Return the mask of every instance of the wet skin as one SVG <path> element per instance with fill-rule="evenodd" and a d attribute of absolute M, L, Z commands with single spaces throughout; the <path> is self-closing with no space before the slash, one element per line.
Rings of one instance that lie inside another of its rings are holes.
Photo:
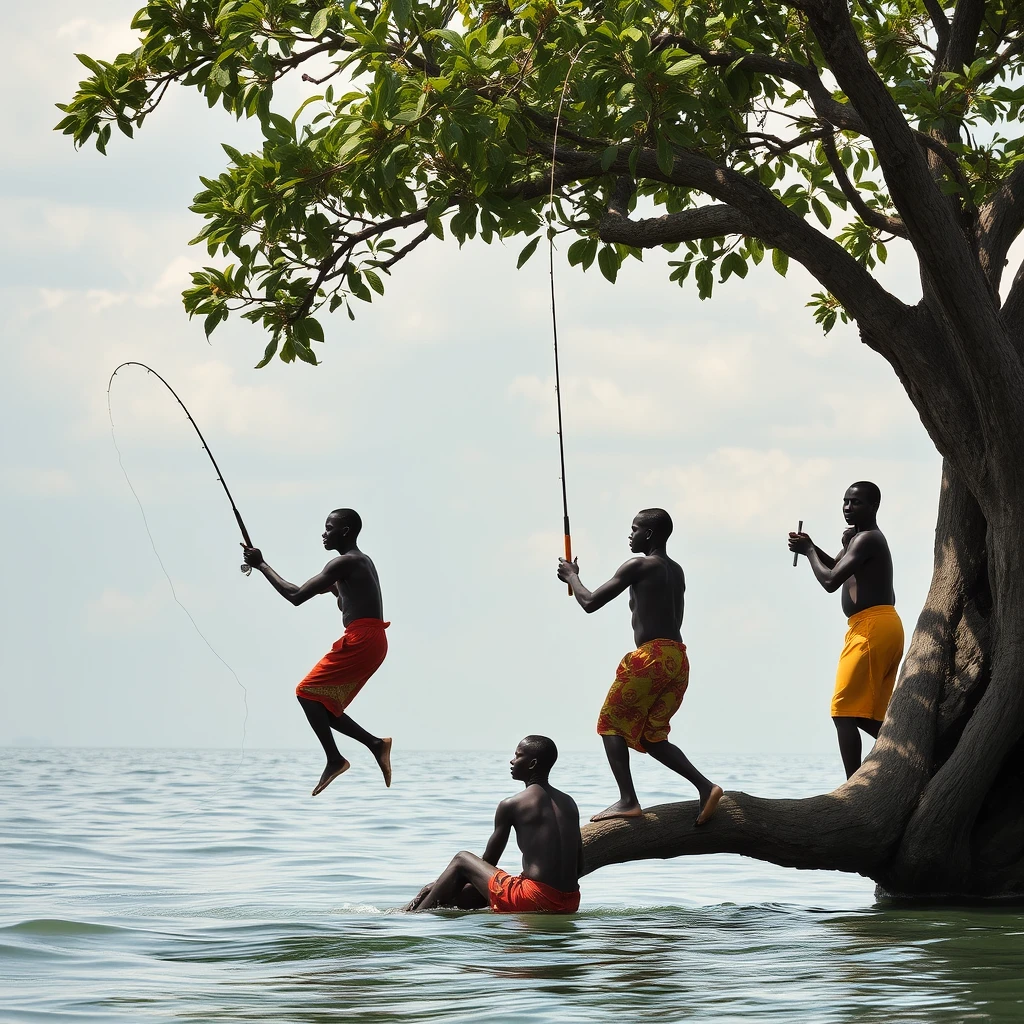
<path fill-rule="evenodd" d="M 637 647 L 656 639 L 666 639 L 681 642 L 681 626 L 684 610 L 685 579 L 682 567 L 667 555 L 666 543 L 635 517 L 628 539 L 629 549 L 638 556 L 622 564 L 610 580 L 590 592 L 579 580 L 577 560 L 559 559 L 558 579 L 569 585 L 579 605 L 589 614 L 604 606 L 628 588 L 634 638 Z M 631 777 L 628 746 L 622 736 L 604 735 L 602 739 L 609 764 L 620 792 L 620 799 L 590 819 L 596 821 L 621 817 L 639 817 L 642 811 Z M 695 824 L 703 824 L 713 814 L 723 791 L 701 774 L 678 747 L 666 741 L 645 744 L 646 751 L 658 761 L 684 777 L 697 788 L 701 804 Z"/>
<path fill-rule="evenodd" d="M 299 586 L 282 578 L 264 559 L 260 548 L 242 546 L 245 562 L 262 573 L 278 593 L 294 606 L 299 606 L 315 596 L 330 593 L 336 595 L 344 626 L 362 618 L 382 618 L 382 600 L 378 576 L 372 560 L 358 548 L 350 526 L 333 513 L 326 520 L 322 539 L 324 548 L 337 552 L 337 556 L 329 561 L 321 572 Z M 349 763 L 340 753 L 333 738 L 332 729 L 358 741 L 371 751 L 390 786 L 390 739 L 373 736 L 346 714 L 336 715 L 318 701 L 298 696 L 300 705 L 325 751 L 327 764 L 313 793 L 317 795 L 332 781 L 348 769 Z"/>
<path fill-rule="evenodd" d="M 511 777 L 526 784 L 524 791 L 500 802 L 495 812 L 494 830 L 481 857 L 466 851 L 459 852 L 435 882 L 424 887 L 403 910 L 422 911 L 437 907 L 478 908 L 489 905 L 489 883 L 498 870 L 496 866 L 514 829 L 522 857 L 524 877 L 546 884 L 562 892 L 575 892 L 582 869 L 582 842 L 577 804 L 569 795 L 553 787 L 529 749 L 519 744 L 510 763 Z"/>
<path fill-rule="evenodd" d="M 876 523 L 877 506 L 863 488 L 851 486 L 844 495 L 843 514 L 848 526 L 842 537 L 843 549 L 833 558 L 816 546 L 808 534 L 790 532 L 788 549 L 806 556 L 817 581 L 830 594 L 841 588 L 841 602 L 844 615 L 848 618 L 863 610 L 880 605 L 894 605 L 893 570 L 891 554 L 886 540 Z M 878 720 L 855 717 L 833 717 L 844 767 L 848 779 L 861 765 L 861 730 L 876 738 L 882 723 Z"/>

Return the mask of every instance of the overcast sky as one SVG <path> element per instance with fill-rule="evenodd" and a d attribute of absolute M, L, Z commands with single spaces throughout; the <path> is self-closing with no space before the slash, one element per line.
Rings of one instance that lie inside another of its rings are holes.
<path fill-rule="evenodd" d="M 6 541 L 0 743 L 237 747 L 242 743 L 243 692 L 174 604 L 112 445 L 106 406 L 107 377 L 122 359 L 147 361 L 174 385 L 206 433 L 256 543 L 279 573 L 299 583 L 323 567 L 320 534 L 327 511 L 347 504 L 364 516 L 362 545 L 378 564 L 390 627 L 390 656 L 349 711 L 357 721 L 403 748 L 510 749 L 525 732 L 550 733 L 563 748 L 600 750 L 593 724 L 619 658 L 632 646 L 626 597 L 588 618 L 555 580 L 562 521 L 545 260 L 514 269 L 520 245 L 426 245 L 398 268 L 386 293 L 356 319 L 326 316 L 322 364 L 253 368 L 267 340 L 258 328 L 233 319 L 208 343 L 179 303 L 190 269 L 210 260 L 188 244 L 200 221 L 186 210 L 203 174 L 217 174 L 226 160 L 218 144 L 253 145 L 257 135 L 190 93 L 171 94 L 132 143 L 115 133 L 106 159 L 50 130 L 83 71 L 73 52 L 110 57 L 133 44 L 127 26 L 139 0 L 59 1 L 46 14 L 16 4 L 5 16 L 14 44 L 0 72 L 10 102 L 0 110 L 5 368 L 2 377 L 2 519 Z M 829 702 L 845 625 L 838 599 L 816 586 L 805 559 L 793 570 L 785 536 L 798 520 L 826 550 L 839 547 L 843 490 L 856 478 L 874 479 L 884 493 L 879 518 L 894 554 L 898 602 L 909 636 L 928 584 L 940 461 L 891 369 L 843 326 L 824 339 L 803 304 L 816 286 L 795 264 L 784 281 L 766 265 L 704 303 L 668 281 L 660 255 L 626 265 L 616 286 L 560 263 L 558 277 L 570 514 L 583 582 L 596 587 L 626 558 L 629 520 L 643 506 L 665 506 L 677 523 L 670 550 L 688 573 L 685 629 L 692 683 L 671 735 L 689 752 L 833 752 Z M 143 372 L 129 369 L 116 378 L 111 398 L 118 442 L 177 593 L 248 691 L 247 745 L 303 749 L 318 764 L 319 751 L 293 696 L 294 686 L 340 634 L 340 615 L 329 596 L 293 609 L 261 578 L 240 575 L 237 528 L 209 465 L 174 400 Z M 885 281 L 907 299 L 917 294 L 913 268 L 894 245 Z"/>

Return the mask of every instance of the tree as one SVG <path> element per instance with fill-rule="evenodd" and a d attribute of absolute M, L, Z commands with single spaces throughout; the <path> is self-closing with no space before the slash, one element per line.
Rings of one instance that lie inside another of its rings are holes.
<path fill-rule="evenodd" d="M 607 823 L 586 829 L 587 868 L 637 858 L 730 850 L 788 865 L 858 871 L 896 893 L 1000 895 L 1024 892 L 1024 623 L 1024 266 L 1000 302 L 1000 283 L 1011 245 L 1024 227 L 1024 152 L 1009 126 L 1021 119 L 1024 90 L 1014 84 L 1024 49 L 1024 6 L 1007 0 L 768 0 L 481 0 L 346 2 L 311 0 L 152 0 L 134 19 L 141 46 L 108 62 L 79 55 L 89 72 L 57 126 L 81 145 L 92 139 L 103 152 L 115 124 L 129 138 L 175 84 L 197 88 L 210 104 L 261 121 L 264 150 L 245 154 L 226 146 L 229 167 L 204 183 L 192 209 L 206 220 L 196 240 L 232 263 L 197 271 L 183 299 L 189 315 L 204 315 L 208 334 L 235 309 L 270 332 L 264 357 L 315 362 L 319 311 L 371 300 L 405 256 L 431 239 L 527 237 L 520 266 L 546 234 L 574 234 L 567 260 L 614 280 L 622 261 L 655 246 L 677 252 L 670 277 L 707 298 L 767 255 L 781 275 L 795 259 L 822 285 L 808 304 L 826 332 L 842 317 L 894 369 L 944 460 L 932 580 L 885 724 L 860 773 L 831 794 L 787 802 L 731 793 L 710 825 L 692 829 L 693 804 L 664 805 L 638 821 Z M 872 273 L 893 242 L 918 259 L 923 298 L 908 305 L 885 290 Z M 273 109 L 274 86 L 290 73 L 318 88 L 290 118 Z"/>

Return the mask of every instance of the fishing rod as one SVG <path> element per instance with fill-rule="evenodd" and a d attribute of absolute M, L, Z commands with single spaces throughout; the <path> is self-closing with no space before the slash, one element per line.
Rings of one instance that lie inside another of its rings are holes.
<path fill-rule="evenodd" d="M 547 220 L 550 296 L 553 341 L 557 418 L 557 431 L 559 446 L 560 473 L 563 513 L 563 528 L 565 560 L 572 561 L 572 551 L 571 532 L 567 500 L 561 392 L 554 269 L 554 237 L 553 216 L 557 143 L 562 111 L 572 69 L 588 42 L 584 44 L 571 59 L 563 85 L 554 124 Z M 572 585 L 567 585 L 568 596 L 573 596 Z"/>
<path fill-rule="evenodd" d="M 125 361 L 114 369 L 108 382 L 107 394 L 109 408 L 110 392 L 114 378 L 120 369 L 134 365 L 145 369 L 159 380 L 178 402 L 196 433 L 217 474 L 217 479 L 226 494 L 246 547 L 253 547 L 249 534 L 216 460 L 198 425 L 180 397 L 169 383 L 156 371 L 146 364 L 136 361 Z M 247 576 L 251 573 L 252 567 L 244 563 L 239 569 Z"/>

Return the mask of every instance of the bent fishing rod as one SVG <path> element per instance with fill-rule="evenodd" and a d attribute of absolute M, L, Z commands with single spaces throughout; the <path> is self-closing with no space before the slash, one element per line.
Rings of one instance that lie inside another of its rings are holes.
<path fill-rule="evenodd" d="M 249 534 L 216 460 L 206 440 L 196 422 L 182 400 L 169 383 L 155 370 L 142 362 L 130 360 L 120 364 L 114 369 L 108 382 L 107 392 L 109 409 L 111 387 L 115 376 L 122 368 L 135 365 L 142 368 L 157 378 L 172 395 L 182 409 L 196 433 L 217 474 L 217 479 L 226 494 L 246 547 L 253 547 Z M 253 568 L 247 564 L 240 565 L 240 571 L 248 576 Z"/>

